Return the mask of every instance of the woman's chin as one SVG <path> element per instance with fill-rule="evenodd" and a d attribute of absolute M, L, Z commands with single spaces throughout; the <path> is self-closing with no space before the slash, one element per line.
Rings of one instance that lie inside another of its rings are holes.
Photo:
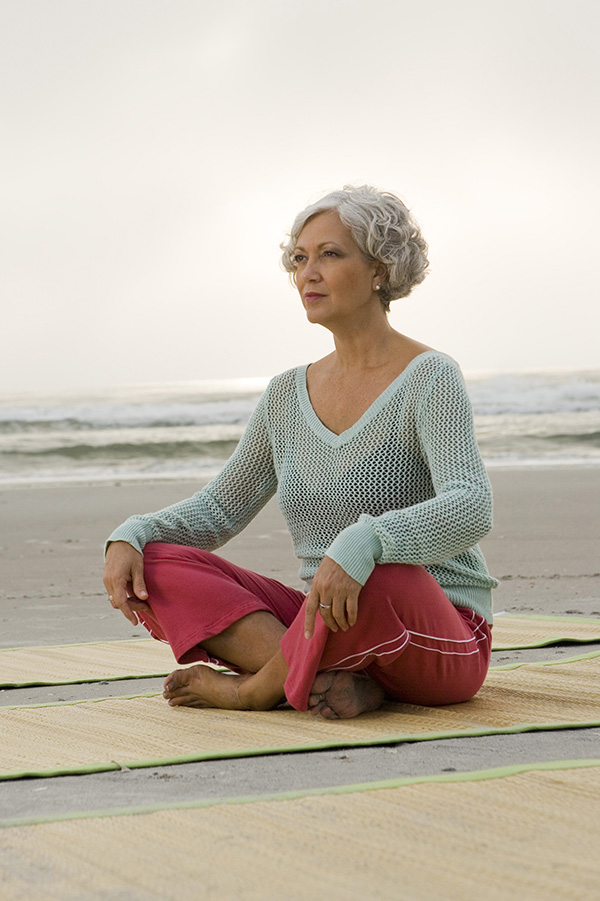
<path fill-rule="evenodd" d="M 305 306 L 306 317 L 309 322 L 313 324 L 320 324 L 325 325 L 330 318 L 327 314 L 327 311 L 323 309 L 323 305 L 315 302 L 314 305 L 310 304 Z"/>

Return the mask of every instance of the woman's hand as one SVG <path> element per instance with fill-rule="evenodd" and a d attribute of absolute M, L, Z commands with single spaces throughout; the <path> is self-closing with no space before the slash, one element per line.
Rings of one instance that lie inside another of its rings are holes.
<path fill-rule="evenodd" d="M 109 545 L 106 556 L 104 574 L 104 584 L 108 593 L 108 600 L 114 608 L 119 609 L 133 625 L 138 625 L 138 619 L 133 611 L 151 610 L 149 606 L 145 601 L 148 597 L 143 575 L 143 556 L 127 542 L 115 541 Z"/>
<path fill-rule="evenodd" d="M 343 568 L 329 557 L 325 556 L 315 574 L 305 607 L 305 638 L 312 638 L 316 616 L 318 611 L 330 630 L 336 632 L 340 627 L 344 632 L 356 623 L 358 610 L 358 596 L 363 586 L 347 574 Z"/>

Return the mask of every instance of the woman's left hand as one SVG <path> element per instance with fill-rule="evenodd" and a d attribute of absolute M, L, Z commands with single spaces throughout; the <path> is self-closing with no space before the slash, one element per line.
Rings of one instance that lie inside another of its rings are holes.
<path fill-rule="evenodd" d="M 325 555 L 314 577 L 310 591 L 307 596 L 305 611 L 305 638 L 312 638 L 317 613 L 320 613 L 327 627 L 334 632 L 341 628 L 344 632 L 356 623 L 358 610 L 358 596 L 363 586 L 347 574 L 343 568 L 329 557 Z"/>

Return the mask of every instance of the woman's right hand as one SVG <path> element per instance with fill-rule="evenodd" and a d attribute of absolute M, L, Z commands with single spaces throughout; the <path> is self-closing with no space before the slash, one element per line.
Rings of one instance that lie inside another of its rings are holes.
<path fill-rule="evenodd" d="M 127 542 L 115 541 L 109 545 L 106 555 L 103 581 L 111 604 L 116 609 L 120 609 L 126 618 L 134 625 L 138 625 L 138 619 L 134 611 L 142 611 L 151 609 L 146 602 L 148 596 L 143 575 L 143 556 Z"/>

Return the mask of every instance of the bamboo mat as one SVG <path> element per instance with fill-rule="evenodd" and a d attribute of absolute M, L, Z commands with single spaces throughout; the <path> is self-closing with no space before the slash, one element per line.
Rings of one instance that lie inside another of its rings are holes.
<path fill-rule="evenodd" d="M 289 709 L 265 712 L 227 711 L 210 709 L 170 708 L 159 695 L 37 706 L 7 707 L 0 709 L 0 779 L 89 772 L 162 765 L 214 758 L 223 758 L 327 748 L 361 746 L 443 738 L 600 725 L 600 654 L 596 652 L 556 664 L 525 664 L 492 670 L 478 696 L 466 703 L 435 708 L 387 704 L 378 711 L 349 720 L 331 722 Z"/>
<path fill-rule="evenodd" d="M 148 899 L 181 897 L 234 898 L 238 901 L 262 901 L 282 898 L 298 901 L 320 897 L 326 885 L 329 897 L 360 901 L 365 898 L 462 899 L 565 899 L 596 899 L 600 877 L 600 816 L 600 760 L 550 763 L 351 787 L 275 800 L 238 799 L 233 802 L 141 813 L 135 817 L 105 815 L 3 829 L 1 835 L 3 854 L 0 870 L 3 901 L 97 897 Z"/>
<path fill-rule="evenodd" d="M 150 639 L 133 640 L 0 650 L 0 688 L 14 688 L 38 685 L 72 684 L 99 681 L 113 681 L 134 678 L 164 677 L 177 666 L 169 645 Z M 493 650 L 507 650 L 540 647 L 566 642 L 579 643 L 600 641 L 600 620 L 571 617 L 519 617 L 511 615 L 502 615 L 497 618 L 493 631 Z"/>
<path fill-rule="evenodd" d="M 13 688 L 40 685 L 69 684 L 165 676 L 178 666 L 169 644 L 150 639 L 130 640 L 38 647 L 13 648 L 0 651 L 0 688 Z"/>
<path fill-rule="evenodd" d="M 492 646 L 494 651 L 538 648 L 567 643 L 580 644 L 600 642 L 600 619 L 571 616 L 524 616 L 503 614 L 496 616 L 492 634 Z"/>

